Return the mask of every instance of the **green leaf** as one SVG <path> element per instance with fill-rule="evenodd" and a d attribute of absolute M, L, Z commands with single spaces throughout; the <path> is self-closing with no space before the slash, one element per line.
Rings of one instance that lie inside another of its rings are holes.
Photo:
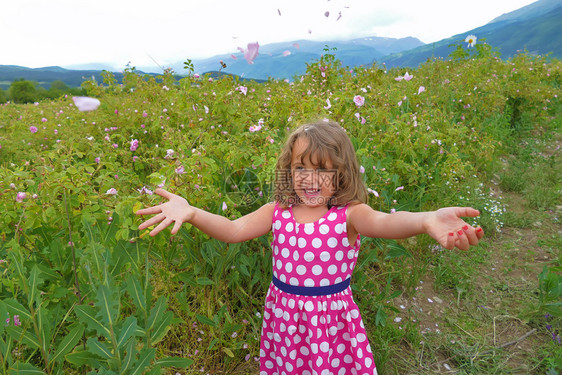
<path fill-rule="evenodd" d="M 156 323 L 152 331 L 151 338 L 152 343 L 155 344 L 162 340 L 165 336 L 171 327 L 170 326 L 173 319 L 173 313 L 167 310 L 164 315 L 160 321 Z"/>
<path fill-rule="evenodd" d="M 92 337 L 87 340 L 86 346 L 89 351 L 94 354 L 104 359 L 110 359 L 114 356 L 108 344 L 100 342 L 97 338 L 92 338 Z"/>
<path fill-rule="evenodd" d="M 127 290 L 135 305 L 139 309 L 146 312 L 146 299 L 144 295 L 144 292 L 139 281 L 132 275 L 127 282 Z"/>
<path fill-rule="evenodd" d="M 7 307 L 7 309 L 11 316 L 15 315 L 19 315 L 21 320 L 25 319 L 30 321 L 32 318 L 31 313 L 26 308 L 13 298 L 11 298 L 4 300 L 4 301 Z"/>
<path fill-rule="evenodd" d="M 81 346 L 76 348 L 73 352 L 66 355 L 65 358 L 68 362 L 76 366 L 82 366 L 86 365 L 92 367 L 98 367 L 98 357 L 89 351 L 85 350 Z"/>
<path fill-rule="evenodd" d="M 2 301 L 0 301 L 0 337 L 4 330 L 5 324 L 3 324 L 8 317 L 9 315 L 8 313 L 6 304 Z"/>
<path fill-rule="evenodd" d="M 18 326 L 6 326 L 6 332 L 15 340 L 19 342 L 20 340 L 23 344 L 27 345 L 33 349 L 40 349 L 40 343 L 36 335 L 35 335 L 29 331 L 24 330 Z"/>
<path fill-rule="evenodd" d="M 127 353 L 122 363 L 121 370 L 121 374 L 124 374 L 131 366 L 136 357 L 137 351 L 135 348 L 135 340 L 130 340 L 126 352 Z"/>
<path fill-rule="evenodd" d="M 375 319 L 375 322 L 377 326 L 385 326 L 386 322 L 387 314 L 385 313 L 381 305 L 377 311 Z"/>
<path fill-rule="evenodd" d="M 198 314 L 196 315 L 196 319 L 205 324 L 211 326 L 215 327 L 218 324 L 213 320 L 208 318 L 208 317 Z"/>
<path fill-rule="evenodd" d="M 29 291 L 28 300 L 28 306 L 32 307 L 33 302 L 34 304 L 36 298 L 36 294 L 38 290 L 38 286 L 42 281 L 40 278 L 40 273 L 39 269 L 37 265 L 34 265 L 30 273 L 28 280 Z"/>
<path fill-rule="evenodd" d="M 137 319 L 133 316 L 128 316 L 125 320 L 121 329 L 118 335 L 117 345 L 118 349 L 122 348 L 127 342 L 135 333 L 137 328 Z"/>
<path fill-rule="evenodd" d="M 387 248 L 389 249 L 385 257 L 385 260 L 387 260 L 403 256 L 411 257 L 411 255 L 407 250 L 407 249 L 393 241 L 391 241 L 387 243 Z"/>
<path fill-rule="evenodd" d="M 201 277 L 197 278 L 197 284 L 202 285 L 214 285 L 215 283 L 214 281 L 206 277 Z"/>
<path fill-rule="evenodd" d="M 32 365 L 28 363 L 24 363 L 16 362 L 13 367 L 14 368 L 10 368 L 10 374 L 16 375 L 34 375 L 45 374 L 45 372 Z"/>
<path fill-rule="evenodd" d="M 59 345 L 54 355 L 50 358 L 50 362 L 55 362 L 62 358 L 74 348 L 81 338 L 84 332 L 84 326 L 78 325 L 73 328 L 64 338 Z"/>
<path fill-rule="evenodd" d="M 140 375 L 149 367 L 151 362 L 155 356 L 155 353 L 156 349 L 154 348 L 150 348 L 146 349 L 143 349 L 140 354 L 139 360 L 135 363 L 134 371 L 130 373 L 132 374 L 130 375 Z"/>
<path fill-rule="evenodd" d="M 117 319 L 119 315 L 119 302 L 118 297 L 116 292 L 111 290 L 108 286 L 104 285 L 100 285 L 98 289 L 96 299 L 95 306 L 99 309 L 99 313 L 97 316 L 101 316 L 101 322 L 112 327 Z"/>
<path fill-rule="evenodd" d="M 148 331 L 154 328 L 159 322 L 161 318 L 162 318 L 167 307 L 167 302 L 165 297 L 161 296 L 157 301 L 154 307 L 151 309 L 147 324 L 146 330 Z"/>
<path fill-rule="evenodd" d="M 88 328 L 97 332 L 98 334 L 103 335 L 108 338 L 111 336 L 111 331 L 96 318 L 95 310 L 93 307 L 86 305 L 75 305 L 75 311 L 80 321 L 84 323 Z"/>
<path fill-rule="evenodd" d="M 190 366 L 194 361 L 191 359 L 186 358 L 170 357 L 166 357 L 156 361 L 155 365 L 161 366 L 165 368 L 169 367 L 184 368 L 184 369 Z"/>
<path fill-rule="evenodd" d="M 225 347 L 224 349 L 223 347 L 223 351 L 230 357 L 233 358 L 234 356 L 234 354 L 230 349 Z"/>

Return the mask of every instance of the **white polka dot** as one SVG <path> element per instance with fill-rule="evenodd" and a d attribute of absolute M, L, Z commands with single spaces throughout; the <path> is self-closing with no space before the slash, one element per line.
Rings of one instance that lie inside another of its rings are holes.
<path fill-rule="evenodd" d="M 321 266 L 319 265 L 314 265 L 312 268 L 312 273 L 317 276 L 320 275 L 323 271 Z"/>
<path fill-rule="evenodd" d="M 283 244 L 285 241 L 285 235 L 282 233 L 280 233 L 278 239 L 278 243 Z"/>
<path fill-rule="evenodd" d="M 283 319 L 288 322 L 290 319 L 290 315 L 288 311 L 284 311 L 283 315 Z"/>
<path fill-rule="evenodd" d="M 346 247 L 349 247 L 350 246 L 349 241 L 347 237 L 343 237 L 342 240 L 342 245 Z"/>
<path fill-rule="evenodd" d="M 298 265 L 296 268 L 296 270 L 297 274 L 302 275 L 304 275 L 307 271 L 305 266 L 303 265 Z"/>
<path fill-rule="evenodd" d="M 299 257 L 299 253 L 298 251 L 294 251 L 293 254 L 293 259 L 296 261 L 298 261 L 300 256 Z"/>
<path fill-rule="evenodd" d="M 283 310 L 281 308 L 277 307 L 276 309 L 275 307 L 274 313 L 277 318 L 281 318 L 283 315 Z"/>
<path fill-rule="evenodd" d="M 291 246 L 295 246 L 297 242 L 297 238 L 295 236 L 291 236 L 289 239 L 289 243 Z"/>
<path fill-rule="evenodd" d="M 322 245 L 322 240 L 318 238 L 314 238 L 312 241 L 312 246 L 315 248 L 320 248 Z"/>
<path fill-rule="evenodd" d="M 330 253 L 328 251 L 324 251 L 320 253 L 320 256 L 319 256 L 322 261 L 326 262 L 330 260 Z"/>
<path fill-rule="evenodd" d="M 314 224 L 312 223 L 308 223 L 304 225 L 304 229 L 305 233 L 309 235 L 313 233 L 314 231 Z"/>
<path fill-rule="evenodd" d="M 358 333 L 356 337 L 359 342 L 364 342 L 366 339 L 366 335 L 362 333 Z"/>
<path fill-rule="evenodd" d="M 355 256 L 355 250 L 349 250 L 348 253 L 348 259 L 353 259 Z"/>
<path fill-rule="evenodd" d="M 357 357 L 359 358 L 363 358 L 363 352 L 361 348 L 358 348 L 357 351 Z"/>
<path fill-rule="evenodd" d="M 286 272 L 290 273 L 291 272 L 292 272 L 293 267 L 292 263 L 288 262 L 287 264 L 286 262 L 285 268 Z"/>
<path fill-rule="evenodd" d="M 285 366 L 286 366 L 287 371 L 292 372 L 294 368 L 292 364 L 288 362 L 287 362 Z"/>
<path fill-rule="evenodd" d="M 320 224 L 319 230 L 320 234 L 325 235 L 329 233 L 329 226 L 325 224 L 321 225 Z"/>
<path fill-rule="evenodd" d="M 285 283 L 286 283 L 286 276 L 285 274 L 281 274 L 278 278 L 279 278 L 279 280 Z"/>
<path fill-rule="evenodd" d="M 287 332 L 289 335 L 293 335 L 296 331 L 297 330 L 296 326 L 292 325 L 291 325 L 287 328 Z"/>
<path fill-rule="evenodd" d="M 344 344 L 339 344 L 337 348 L 337 352 L 340 354 L 341 354 L 345 351 L 346 345 Z"/>
<path fill-rule="evenodd" d="M 329 279 L 325 278 L 324 278 L 320 281 L 319 285 L 322 286 L 326 286 L 330 285 L 330 283 Z"/>
<path fill-rule="evenodd" d="M 371 358 L 367 356 L 365 359 L 365 364 L 367 368 L 371 367 L 372 363 L 372 359 Z"/>
<path fill-rule="evenodd" d="M 327 220 L 332 221 L 333 221 L 337 219 L 337 213 L 333 212 L 328 216 Z"/>
<path fill-rule="evenodd" d="M 300 335 L 296 334 L 293 339 L 293 341 L 295 344 L 299 344 L 300 343 L 302 339 L 301 339 Z"/>
<path fill-rule="evenodd" d="M 288 232 L 292 232 L 294 229 L 294 224 L 290 222 L 286 224 L 285 229 Z"/>
<path fill-rule="evenodd" d="M 282 267 L 282 262 L 281 260 L 277 260 L 276 265 L 277 269 L 281 269 Z"/>
<path fill-rule="evenodd" d="M 304 254 L 304 260 L 308 262 L 309 262 L 313 261 L 315 257 L 313 252 L 312 252 L 309 251 Z"/>
<path fill-rule="evenodd" d="M 314 343 L 312 343 L 311 346 L 311 351 L 313 354 L 317 354 L 318 352 L 318 344 Z"/>
<path fill-rule="evenodd" d="M 289 210 L 284 210 L 282 213 L 282 217 L 286 219 L 289 219 L 291 216 L 291 214 Z"/>
<path fill-rule="evenodd" d="M 304 306 L 305 310 L 309 312 L 313 311 L 314 307 L 313 303 L 311 302 L 313 301 L 307 301 Z"/>
<path fill-rule="evenodd" d="M 282 224 L 280 220 L 276 220 L 274 224 L 274 228 L 277 230 L 279 230 L 280 229 Z"/>
<path fill-rule="evenodd" d="M 338 244 L 338 242 L 336 238 L 332 237 L 327 240 L 327 245 L 331 248 L 335 248 Z"/>
<path fill-rule="evenodd" d="M 291 285 L 298 286 L 299 284 L 299 282 L 297 278 L 293 277 L 290 280 L 289 284 Z M 291 304 L 291 300 L 290 299 L 289 304 Z M 294 302 L 293 300 L 293 304 L 294 306 Z"/>
<path fill-rule="evenodd" d="M 341 251 L 337 251 L 335 255 L 335 259 L 338 261 L 341 261 L 342 260 L 344 256 L 344 252 L 340 250 Z"/>
<path fill-rule="evenodd" d="M 302 367 L 304 365 L 304 361 L 300 358 L 298 358 L 297 361 L 297 368 Z M 302 374 L 304 375 L 304 373 Z M 310 375 L 310 372 L 309 373 Z"/>
<path fill-rule="evenodd" d="M 277 255 L 279 254 L 279 250 L 278 246 L 274 246 L 273 251 L 274 254 Z"/>
<path fill-rule="evenodd" d="M 320 344 L 320 350 L 325 353 L 328 352 L 329 348 L 329 346 L 328 342 L 325 342 L 325 341 Z"/>
<path fill-rule="evenodd" d="M 335 326 L 331 326 L 329 329 L 329 333 L 331 336 L 335 336 L 337 333 L 337 327 Z"/>
<path fill-rule="evenodd" d="M 352 359 L 351 355 L 346 355 L 344 358 L 344 362 L 349 364 L 353 362 L 353 357 Z"/>
<path fill-rule="evenodd" d="M 304 282 L 304 286 L 309 287 L 314 287 L 315 285 L 315 283 L 313 279 L 311 278 L 307 278 Z"/>
<path fill-rule="evenodd" d="M 358 318 L 360 314 L 359 315 L 359 310 L 355 309 L 351 310 L 351 315 L 354 319 Z"/>
<path fill-rule="evenodd" d="M 337 271 L 338 269 L 336 265 L 333 264 L 328 267 L 328 272 L 330 275 L 334 275 Z"/>
<path fill-rule="evenodd" d="M 339 372 L 338 370 L 338 375 L 345 375 L 346 373 L 346 369 L 344 368 L 340 368 Z"/>
<path fill-rule="evenodd" d="M 280 356 L 276 358 L 276 361 L 279 367 L 283 366 L 283 361 L 281 357 Z"/>
<path fill-rule="evenodd" d="M 321 367 L 323 363 L 323 361 L 322 357 L 318 357 L 316 361 L 316 365 L 319 367 Z"/>
<path fill-rule="evenodd" d="M 281 323 L 279 327 L 281 332 L 285 332 L 286 330 L 287 329 L 285 324 L 283 323 Z"/>
<path fill-rule="evenodd" d="M 285 356 L 287 356 L 287 350 L 283 345 L 280 350 L 282 355 Z"/>
<path fill-rule="evenodd" d="M 340 223 L 339 223 L 335 225 L 334 229 L 337 234 L 342 234 L 343 232 L 343 225 Z"/>
<path fill-rule="evenodd" d="M 306 346 L 302 346 L 300 349 L 301 354 L 305 356 L 308 356 L 309 354 L 309 350 Z"/>
<path fill-rule="evenodd" d="M 265 366 L 269 369 L 272 369 L 274 367 L 273 362 L 268 360 L 268 361 L 265 362 Z"/>
<path fill-rule="evenodd" d="M 344 273 L 347 271 L 347 263 L 342 263 L 341 268 L 341 272 Z"/>
<path fill-rule="evenodd" d="M 303 248 L 307 246 L 307 242 L 306 239 L 301 237 L 302 238 L 298 238 L 298 244 L 299 248 Z"/>
<path fill-rule="evenodd" d="M 297 352 L 297 350 L 296 349 L 292 350 L 289 354 L 289 357 L 293 360 L 297 359 L 296 358 Z"/>
<path fill-rule="evenodd" d="M 283 248 L 281 252 L 281 255 L 285 258 L 287 258 L 290 254 L 290 252 L 288 248 Z"/>
<path fill-rule="evenodd" d="M 337 368 L 338 368 L 340 364 L 340 360 L 338 358 L 334 358 L 331 363 L 332 367 Z"/>

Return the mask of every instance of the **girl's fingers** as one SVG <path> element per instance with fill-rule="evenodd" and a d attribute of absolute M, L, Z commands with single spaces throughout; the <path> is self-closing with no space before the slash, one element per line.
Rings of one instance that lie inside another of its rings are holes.
<path fill-rule="evenodd" d="M 480 227 L 479 226 L 476 230 L 476 235 L 479 241 L 484 235 L 484 232 L 482 228 Z"/>
<path fill-rule="evenodd" d="M 154 236 L 171 224 L 173 222 L 171 219 L 167 218 L 165 218 L 157 227 L 153 229 L 150 233 L 151 236 Z"/>
<path fill-rule="evenodd" d="M 165 215 L 161 213 L 160 214 L 153 217 L 140 224 L 138 228 L 140 229 L 138 230 L 142 230 L 149 227 L 154 225 L 160 222 L 165 219 Z"/>
<path fill-rule="evenodd" d="M 478 244 L 479 240 L 476 234 L 476 230 L 474 228 L 467 225 L 466 225 L 462 228 L 468 240 L 468 243 L 472 246 L 474 246 Z"/>
<path fill-rule="evenodd" d="M 171 234 L 176 234 L 179 230 L 181 228 L 182 222 L 178 220 L 174 222 L 174 226 L 171 232 Z"/>
<path fill-rule="evenodd" d="M 465 233 L 464 230 L 460 229 L 462 230 L 457 231 L 456 235 L 457 239 L 455 242 L 455 246 L 460 249 L 463 250 L 468 250 L 469 246 L 469 242 L 468 238 Z"/>
<path fill-rule="evenodd" d="M 154 206 L 152 207 L 141 209 L 135 212 L 135 214 L 140 215 L 144 215 L 160 213 L 161 211 L 161 210 L 160 206 Z"/>
<path fill-rule="evenodd" d="M 449 232 L 451 233 L 448 233 L 445 245 L 443 247 L 449 250 L 451 250 L 454 248 L 455 244 L 455 235 L 453 232 Z"/>

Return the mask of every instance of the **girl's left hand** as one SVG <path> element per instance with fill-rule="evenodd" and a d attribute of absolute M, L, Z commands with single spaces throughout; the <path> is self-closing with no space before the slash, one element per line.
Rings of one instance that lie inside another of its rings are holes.
<path fill-rule="evenodd" d="M 479 240 L 483 237 L 484 233 L 481 227 L 473 227 L 467 224 L 461 217 L 476 217 L 480 214 L 478 210 L 468 207 L 449 207 L 440 209 L 431 213 L 427 218 L 424 224 L 426 229 L 426 233 L 438 241 L 441 246 L 448 249 L 452 249 L 456 247 L 462 250 L 468 250 L 470 246 L 474 246 L 478 244 Z"/>

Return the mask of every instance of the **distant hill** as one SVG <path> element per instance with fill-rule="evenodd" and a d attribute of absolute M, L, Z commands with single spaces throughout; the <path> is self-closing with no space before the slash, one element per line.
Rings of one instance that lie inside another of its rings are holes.
<path fill-rule="evenodd" d="M 441 57 L 446 58 L 455 49 L 449 45 L 465 39 L 466 35 L 473 34 L 479 39 L 486 38 L 486 42 L 499 51 L 502 58 L 509 58 L 521 51 L 526 50 L 530 53 L 544 55 L 551 52 L 551 57 L 562 58 L 562 35 L 561 31 L 562 19 L 562 0 L 541 0 L 496 18 L 484 26 L 454 36 L 435 43 L 429 44 L 403 52 L 392 54 L 376 60 L 385 63 L 387 67 L 400 66 L 414 67 L 432 57 Z"/>
<path fill-rule="evenodd" d="M 499 51 L 502 58 L 508 58 L 523 50 L 536 54 L 544 54 L 551 53 L 551 57 L 562 58 L 562 35 L 561 31 L 562 9 L 562 0 L 539 0 L 534 3 L 498 17 L 485 25 L 431 44 L 424 44 L 414 37 L 400 38 L 367 37 L 343 41 L 315 41 L 301 40 L 279 43 L 268 44 L 261 46 L 254 64 L 248 64 L 241 53 L 218 55 L 207 59 L 193 60 L 195 72 L 201 74 L 209 72 L 238 76 L 242 79 L 266 80 L 270 77 L 277 79 L 291 79 L 306 72 L 307 64 L 319 59 L 326 52 L 326 48 L 340 60 L 344 66 L 354 67 L 362 65 L 371 66 L 374 62 L 385 63 L 387 67 L 401 66 L 414 67 L 433 57 L 447 58 L 454 48 L 448 46 L 463 40 L 469 34 L 475 34 L 480 42 L 485 37 L 486 42 Z M 34 69 L 10 65 L 0 65 L 0 88 L 7 89 L 13 80 L 21 78 L 35 81 L 47 89 L 54 80 L 61 80 L 71 87 L 78 87 L 86 79 L 94 77 L 98 82 L 102 82 L 101 71 L 102 65 L 94 63 L 81 65 L 81 70 L 67 69 L 59 67 L 47 67 Z M 179 76 L 185 74 L 183 61 L 170 65 Z M 140 71 L 154 72 L 153 67 L 136 67 Z M 115 78 L 120 81 L 123 73 L 115 72 Z M 221 68 L 220 60 L 226 64 L 227 68 Z M 158 73 L 144 73 L 154 75 Z"/>
<path fill-rule="evenodd" d="M 302 40 L 280 43 L 269 44 L 260 46 L 259 55 L 256 59 L 255 64 L 249 65 L 240 52 L 233 54 L 236 58 L 235 60 L 231 54 L 224 54 L 201 60 L 193 60 L 195 71 L 201 73 L 220 68 L 220 60 L 224 61 L 228 67 L 222 71 L 245 77 L 250 77 L 258 79 L 267 79 L 271 77 L 278 79 L 291 79 L 306 72 L 306 64 L 318 59 L 326 53 L 325 49 L 329 47 L 329 53 L 333 53 L 345 66 L 371 65 L 375 59 L 380 58 L 391 53 L 403 51 L 424 45 L 419 39 L 411 37 L 403 38 L 368 37 L 342 41 L 314 41 Z M 172 65 L 173 69 L 180 74 L 183 70 L 183 61 Z M 287 51 L 291 54 L 286 55 Z"/>

